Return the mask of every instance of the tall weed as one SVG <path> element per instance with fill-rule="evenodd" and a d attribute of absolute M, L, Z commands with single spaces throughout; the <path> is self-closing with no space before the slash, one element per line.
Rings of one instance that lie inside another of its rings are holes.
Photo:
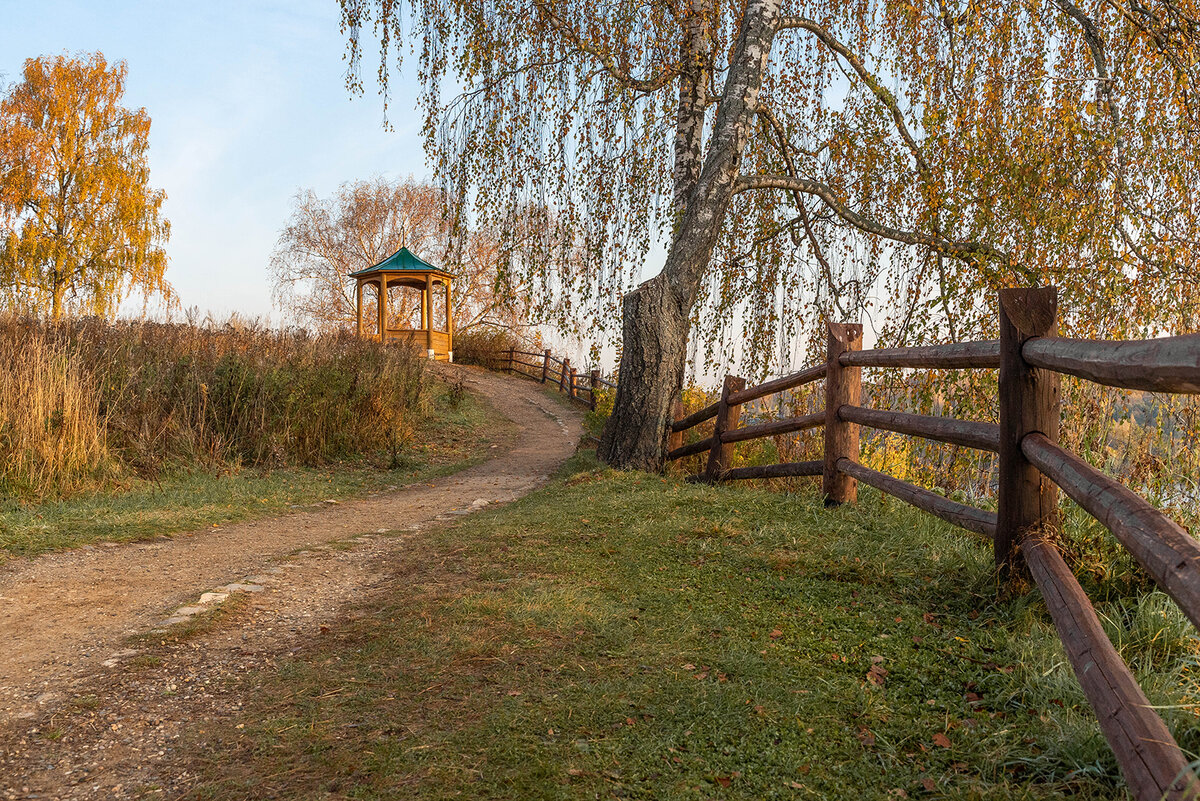
<path fill-rule="evenodd" d="M 379 345 L 347 336 L 312 337 L 303 332 L 281 332 L 232 320 L 221 326 L 121 321 L 112 324 L 91 317 L 52 325 L 28 318 L 0 317 L 0 480 L 3 496 L 25 499 L 64 493 L 116 476 L 156 477 L 163 471 L 245 465 L 317 464 L 362 453 L 397 452 L 410 439 L 424 402 L 424 362 L 415 349 L 402 344 Z"/>

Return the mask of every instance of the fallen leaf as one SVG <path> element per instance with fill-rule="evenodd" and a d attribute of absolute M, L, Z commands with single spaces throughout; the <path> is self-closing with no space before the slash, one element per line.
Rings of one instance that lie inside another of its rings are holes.
<path fill-rule="evenodd" d="M 945 734 L 941 733 L 936 733 L 932 739 L 934 745 L 944 748 L 951 748 L 951 742 Z"/>
<path fill-rule="evenodd" d="M 864 746 L 871 747 L 875 745 L 876 737 L 869 729 L 862 727 L 857 733 L 857 737 Z"/>
<path fill-rule="evenodd" d="M 777 639 L 783 635 L 782 629 L 777 628 L 772 630 L 769 635 L 771 639 Z"/>
<path fill-rule="evenodd" d="M 934 792 L 936 789 L 936 782 L 931 778 L 926 777 L 921 780 L 921 784 L 924 790 L 928 792 Z"/>

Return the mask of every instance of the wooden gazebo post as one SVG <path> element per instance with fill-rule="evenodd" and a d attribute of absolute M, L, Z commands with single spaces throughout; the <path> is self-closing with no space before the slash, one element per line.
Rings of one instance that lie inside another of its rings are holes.
<path fill-rule="evenodd" d="M 443 280 L 445 291 L 446 324 L 447 342 L 447 360 L 453 363 L 453 318 L 451 300 L 451 280 L 447 278 Z"/>
<path fill-rule="evenodd" d="M 386 342 L 387 280 L 386 274 L 381 274 L 379 278 L 378 305 L 378 330 L 381 344 Z"/>
<path fill-rule="evenodd" d="M 435 352 L 433 334 L 433 314 L 432 301 L 433 279 L 432 275 L 427 273 L 425 277 L 425 287 L 422 298 L 425 309 L 425 316 L 426 322 L 425 326 L 427 354 L 429 358 L 435 358 Z"/>
<path fill-rule="evenodd" d="M 361 339 L 363 331 L 363 321 L 362 317 L 363 309 L 363 282 L 356 280 L 356 336 Z"/>

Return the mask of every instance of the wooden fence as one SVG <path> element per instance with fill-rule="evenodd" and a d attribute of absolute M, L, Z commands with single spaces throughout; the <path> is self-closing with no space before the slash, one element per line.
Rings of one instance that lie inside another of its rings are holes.
<path fill-rule="evenodd" d="M 921 347 L 862 350 L 862 326 L 830 323 L 825 363 L 750 388 L 742 378 L 726 376 L 718 402 L 685 417 L 679 405 L 670 430 L 668 460 L 708 453 L 705 469 L 691 479 L 708 482 L 795 476 L 820 476 L 827 506 L 856 501 L 858 480 L 960 527 L 991 538 L 997 567 L 1005 575 L 1020 555 L 1041 592 L 1076 675 L 1136 800 L 1200 798 L 1199 784 L 1191 766 L 1103 630 L 1093 606 L 1064 561 L 1053 535 L 1058 526 L 1058 489 L 1106 526 L 1196 626 L 1200 627 L 1200 545 L 1184 529 L 1127 488 L 1059 445 L 1060 373 L 1110 386 L 1169 393 L 1200 393 L 1200 334 L 1141 341 L 1107 342 L 1057 337 L 1057 300 L 1054 288 L 1002 290 L 999 295 L 1000 340 Z M 997 512 L 971 507 L 859 464 L 859 430 L 861 425 L 997 453 L 999 457 Z M 865 367 L 917 369 L 999 369 L 999 424 L 868 408 L 861 406 L 861 370 Z M 824 426 L 824 459 L 730 469 L 730 459 L 735 443 Z M 749 401 L 825 379 L 824 412 L 739 427 L 741 407 Z M 713 420 L 710 436 L 684 446 L 683 431 Z"/>
<path fill-rule="evenodd" d="M 599 370 L 593 369 L 586 373 L 578 372 L 571 366 L 569 358 L 558 359 L 549 348 L 540 353 L 509 349 L 495 354 L 491 357 L 491 369 L 507 371 L 545 383 L 553 383 L 570 398 L 592 409 L 596 406 L 596 389 L 600 387 L 615 389 L 616 385 L 602 377 Z"/>

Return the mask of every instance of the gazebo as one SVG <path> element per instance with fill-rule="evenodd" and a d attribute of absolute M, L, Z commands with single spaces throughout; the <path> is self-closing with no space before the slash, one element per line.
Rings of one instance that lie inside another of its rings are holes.
<path fill-rule="evenodd" d="M 380 341 L 398 340 L 413 342 L 425 350 L 430 359 L 453 361 L 453 324 L 451 282 L 453 275 L 428 263 L 403 247 L 389 257 L 373 266 L 348 274 L 356 280 L 357 336 L 364 337 L 363 304 L 364 287 L 368 284 L 376 285 L 378 301 L 378 318 L 375 332 L 365 335 Z M 418 329 L 386 328 L 388 287 L 398 286 L 418 289 L 421 293 L 421 323 Z M 435 328 L 433 298 L 435 284 L 440 284 L 445 291 L 445 313 L 444 328 Z"/>

